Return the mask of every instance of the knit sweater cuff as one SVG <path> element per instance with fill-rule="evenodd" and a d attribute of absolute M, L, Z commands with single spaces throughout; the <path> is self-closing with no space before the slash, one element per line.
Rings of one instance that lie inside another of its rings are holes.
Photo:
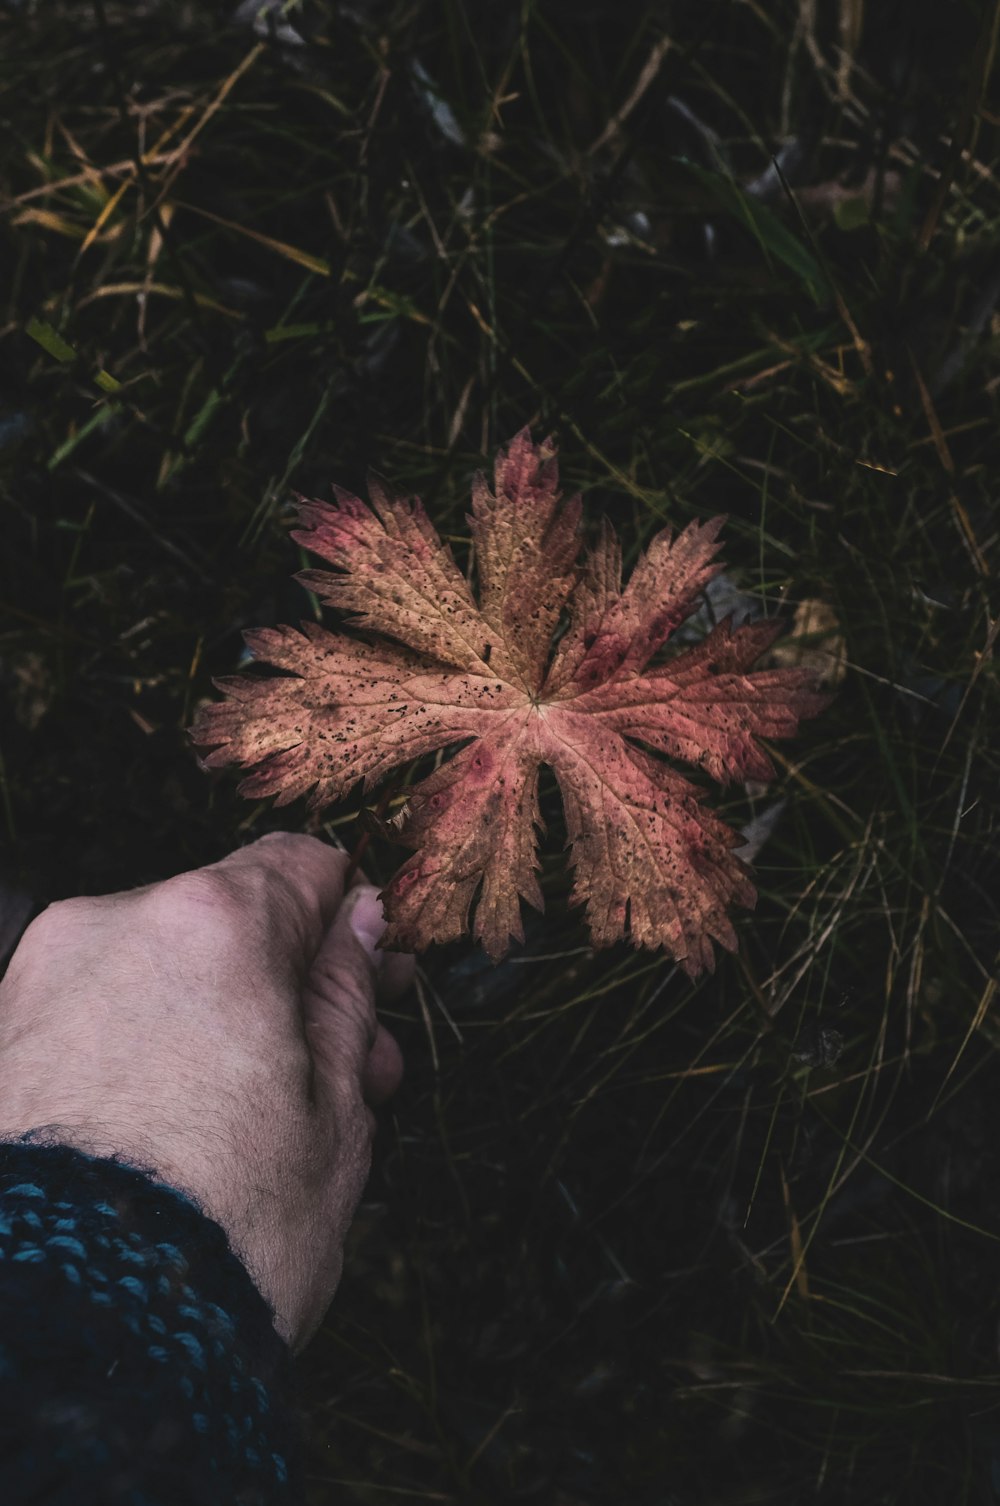
<path fill-rule="evenodd" d="M 231 1249 L 224 1231 L 192 1198 L 163 1183 L 154 1170 L 119 1156 L 95 1157 L 65 1145 L 39 1143 L 39 1130 L 0 1145 L 0 1471 L 5 1506 L 37 1501 L 56 1506 L 290 1506 L 302 1496 L 302 1441 L 293 1396 L 291 1353 L 274 1329 L 272 1311 Z"/>

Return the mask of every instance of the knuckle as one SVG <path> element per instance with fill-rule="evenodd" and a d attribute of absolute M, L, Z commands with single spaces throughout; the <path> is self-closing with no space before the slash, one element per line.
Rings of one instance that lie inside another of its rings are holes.
<path fill-rule="evenodd" d="M 368 989 L 361 989 L 358 993 L 351 996 L 349 1003 L 351 1026 L 353 1034 L 353 1042 L 359 1054 L 362 1065 L 368 1058 L 374 1046 L 378 1030 L 378 1021 L 374 1002 L 371 993 Z"/>
<path fill-rule="evenodd" d="M 276 831 L 266 834 L 258 839 L 258 843 L 252 845 L 261 845 L 266 844 L 270 846 L 281 845 L 287 846 L 290 852 L 296 850 L 303 852 L 318 848 L 323 849 L 326 845 L 316 837 L 303 833 L 298 833 L 283 831 Z"/>
<path fill-rule="evenodd" d="M 339 955 L 320 955 L 314 967 L 310 983 L 324 994 L 336 1000 L 337 1008 L 355 1023 L 364 1026 L 366 1035 L 370 1034 L 373 1041 L 377 1025 L 373 981 L 370 968 L 362 969 L 352 964 L 351 960 Z"/>
<path fill-rule="evenodd" d="M 168 883 L 177 886 L 185 901 L 197 907 L 204 904 L 216 919 L 233 922 L 245 928 L 248 915 L 252 916 L 255 930 L 270 934 L 296 928 L 300 923 L 301 904 L 294 886 L 284 873 L 272 865 L 249 863 L 227 866 L 224 862 L 216 866 L 181 875 Z"/>
<path fill-rule="evenodd" d="M 224 863 L 182 874 L 163 882 L 150 892 L 150 905 L 160 927 L 172 936 L 183 935 L 186 951 L 202 958 L 227 959 L 244 977 L 250 969 L 284 987 L 295 980 L 296 959 L 304 938 L 305 922 L 294 889 L 283 875 L 256 864 L 229 865 Z"/>
<path fill-rule="evenodd" d="M 220 867 L 200 869 L 179 874 L 163 882 L 153 894 L 173 904 L 197 910 L 204 907 L 214 912 L 238 908 L 241 901 L 240 887 L 235 883 L 233 876 Z"/>
<path fill-rule="evenodd" d="M 172 929 L 182 930 L 186 938 L 193 943 L 209 940 L 216 944 L 238 943 L 246 931 L 246 896 L 227 874 L 217 869 L 205 869 L 179 875 L 158 885 L 148 893 L 147 902 L 153 915 Z"/>

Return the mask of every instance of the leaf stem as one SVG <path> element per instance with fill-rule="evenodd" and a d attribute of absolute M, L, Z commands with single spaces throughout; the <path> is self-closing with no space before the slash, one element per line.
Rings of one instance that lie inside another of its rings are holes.
<path fill-rule="evenodd" d="M 360 865 L 371 839 L 371 832 L 366 830 L 362 832 L 351 855 L 348 867 L 345 873 L 343 882 L 345 892 L 350 885 Z M 392 786 L 388 785 L 381 794 L 374 813 L 377 819 L 384 815 L 392 793 Z"/>

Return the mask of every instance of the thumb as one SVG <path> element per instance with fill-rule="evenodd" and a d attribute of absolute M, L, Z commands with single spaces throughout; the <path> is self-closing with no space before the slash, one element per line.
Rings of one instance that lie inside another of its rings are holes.
<path fill-rule="evenodd" d="M 378 889 L 371 884 L 361 883 L 351 888 L 346 895 L 341 908 L 347 911 L 347 918 L 350 928 L 376 972 L 380 972 L 386 955 L 384 951 L 377 950 L 377 946 L 387 926 Z"/>
<path fill-rule="evenodd" d="M 361 1093 L 365 1067 L 378 1031 L 374 992 L 383 954 L 375 949 L 386 924 L 376 886 L 362 882 L 348 891 L 323 939 L 308 976 L 303 993 L 305 1029 L 319 1074 L 332 1089 L 347 1093 L 352 1099 Z"/>

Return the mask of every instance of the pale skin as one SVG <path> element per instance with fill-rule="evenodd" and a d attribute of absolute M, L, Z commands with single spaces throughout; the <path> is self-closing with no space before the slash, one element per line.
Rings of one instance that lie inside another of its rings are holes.
<path fill-rule="evenodd" d="M 377 1019 L 375 1006 L 396 1000 L 412 984 L 416 962 L 411 954 L 381 953 L 378 967 L 348 922 L 352 906 L 377 938 L 382 916 L 376 890 L 360 875 L 344 893 L 348 856 L 314 837 L 278 833 L 260 839 L 210 866 L 135 890 L 51 904 L 27 929 L 0 985 L 0 1140 L 52 1125 L 51 1138 L 101 1156 L 120 1151 L 191 1195 L 219 1222 L 275 1314 L 275 1327 L 295 1353 L 304 1348 L 320 1326 L 341 1277 L 344 1241 L 368 1176 L 376 1121 L 372 1109 L 387 1100 L 400 1084 L 403 1066 L 399 1044 Z"/>

